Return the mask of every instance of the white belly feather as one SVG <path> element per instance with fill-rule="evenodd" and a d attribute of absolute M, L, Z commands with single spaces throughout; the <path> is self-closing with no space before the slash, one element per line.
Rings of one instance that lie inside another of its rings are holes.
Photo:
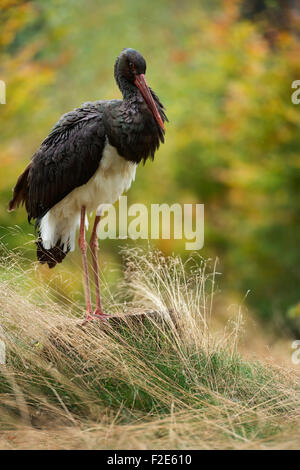
<path fill-rule="evenodd" d="M 136 164 L 128 161 L 118 155 L 117 149 L 106 142 L 101 161 L 97 170 L 87 183 L 75 189 L 51 209 L 47 213 L 42 219 L 40 225 L 40 234 L 44 248 L 49 249 L 55 246 L 60 239 L 61 248 L 65 251 L 75 249 L 75 242 L 76 230 L 80 224 L 80 214 L 82 206 L 85 206 L 88 213 L 93 211 L 103 204 L 112 204 L 121 196 L 123 192 L 128 190 L 135 177 L 136 169 Z"/>

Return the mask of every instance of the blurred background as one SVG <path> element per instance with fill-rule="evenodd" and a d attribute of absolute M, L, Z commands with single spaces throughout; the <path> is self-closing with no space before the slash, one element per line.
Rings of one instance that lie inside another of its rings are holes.
<path fill-rule="evenodd" d="M 191 0 L 184 2 L 176 0 L 129 0 L 125 1 L 84 0 L 48 0 L 26 1 L 0 0 L 0 79 L 6 82 L 6 105 L 0 105 L 0 149 L 1 161 L 0 184 L 0 232 L 3 256 L 10 250 L 19 249 L 28 262 L 35 259 L 34 228 L 28 225 L 24 208 L 8 215 L 7 206 L 16 179 L 60 115 L 87 101 L 121 97 L 113 77 L 113 67 L 116 57 L 124 47 L 132 47 L 140 51 L 147 60 L 147 80 L 165 105 L 170 123 L 167 127 L 166 142 L 160 149 L 154 161 L 138 168 L 136 180 L 128 194 L 128 203 L 205 203 L 205 245 L 199 254 L 205 258 L 218 258 L 218 289 L 230 298 L 245 304 L 268 327 L 296 336 L 300 334 L 300 190 L 300 107 L 291 102 L 292 82 L 300 78 L 300 1 L 276 0 L 243 1 Z M 82 298 L 79 253 L 68 255 L 64 263 L 53 271 L 44 266 L 38 268 L 36 276 L 53 283 L 56 292 L 63 292 L 65 298 Z M 126 244 L 142 244 L 142 241 L 106 240 L 101 242 L 100 255 L 101 266 L 108 282 L 116 283 L 122 271 L 120 248 Z M 185 258 L 190 255 L 183 243 L 173 239 L 151 242 L 166 254 L 179 253 Z"/>

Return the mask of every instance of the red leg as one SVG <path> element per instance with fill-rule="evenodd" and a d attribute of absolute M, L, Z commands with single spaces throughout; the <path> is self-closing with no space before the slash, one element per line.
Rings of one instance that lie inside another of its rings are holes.
<path fill-rule="evenodd" d="M 81 215 L 80 228 L 79 239 L 78 241 L 80 249 L 82 253 L 82 260 L 84 272 L 84 283 L 86 303 L 86 314 L 85 318 L 84 323 L 92 318 L 92 311 L 90 291 L 88 271 L 87 252 L 87 243 L 85 239 L 85 216 L 86 210 L 84 205 L 81 210 Z"/>
<path fill-rule="evenodd" d="M 97 230 L 100 220 L 100 216 L 96 215 L 93 228 L 92 234 L 90 240 L 90 246 L 92 254 L 93 267 L 95 284 L 96 294 L 96 310 L 94 311 L 94 315 L 101 318 L 101 319 L 105 319 L 109 315 L 104 314 L 101 306 L 100 285 L 99 278 L 98 255 L 98 241 Z"/>

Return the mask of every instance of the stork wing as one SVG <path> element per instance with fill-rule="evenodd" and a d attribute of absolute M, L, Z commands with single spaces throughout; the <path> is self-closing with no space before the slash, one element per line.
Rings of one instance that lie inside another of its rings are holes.
<path fill-rule="evenodd" d="M 22 203 L 25 203 L 29 221 L 33 218 L 38 220 L 50 209 L 74 189 L 86 183 L 93 175 L 99 166 L 105 143 L 105 132 L 102 120 L 104 102 L 99 101 L 94 103 L 85 103 L 82 107 L 63 115 L 43 142 L 37 152 L 33 155 L 32 160 L 18 180 L 14 190 L 13 198 L 9 205 L 10 211 Z"/>

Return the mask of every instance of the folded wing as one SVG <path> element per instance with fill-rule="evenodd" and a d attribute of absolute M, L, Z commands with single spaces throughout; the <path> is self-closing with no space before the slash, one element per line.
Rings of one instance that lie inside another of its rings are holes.
<path fill-rule="evenodd" d="M 13 210 L 21 204 L 25 203 L 29 221 L 34 218 L 38 221 L 49 210 L 77 187 L 87 183 L 96 171 L 101 159 L 105 142 L 105 132 L 102 119 L 104 104 L 100 101 L 93 103 L 86 103 L 82 107 L 63 115 L 43 142 L 37 152 L 33 155 L 32 160 L 18 180 L 13 193 L 13 197 L 9 204 L 9 210 Z"/>

